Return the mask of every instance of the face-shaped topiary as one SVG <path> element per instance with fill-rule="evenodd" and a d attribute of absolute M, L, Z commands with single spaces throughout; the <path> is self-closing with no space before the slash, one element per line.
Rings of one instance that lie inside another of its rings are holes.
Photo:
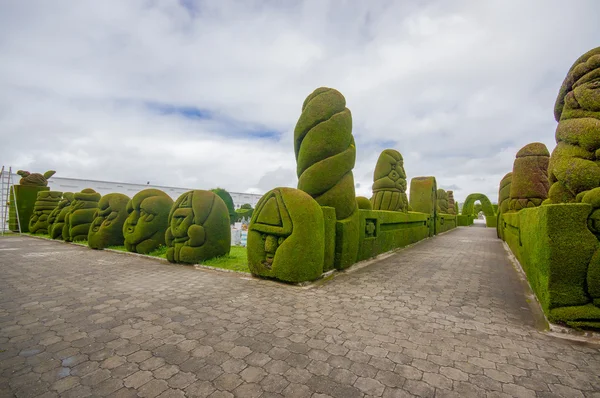
<path fill-rule="evenodd" d="M 352 130 L 352 119 L 350 111 L 346 106 L 346 101 L 342 94 L 334 89 L 321 87 L 317 89 L 307 97 L 302 106 L 302 113 L 296 125 L 294 133 L 295 153 L 297 162 L 298 188 L 312 196 L 322 206 L 328 206 L 336 208 L 336 216 L 338 220 L 345 219 L 353 215 L 357 208 L 353 175 L 352 170 L 355 164 L 356 150 Z"/>
<path fill-rule="evenodd" d="M 59 202 L 58 205 L 49 216 L 49 234 L 52 239 L 63 239 L 63 229 L 65 225 L 65 219 L 67 214 L 70 210 L 70 205 L 73 200 L 73 193 L 69 192 L 64 192 L 62 198 Z"/>
<path fill-rule="evenodd" d="M 318 203 L 303 191 L 290 188 L 276 188 L 264 195 L 258 203 L 249 226 L 248 237 L 248 262 L 250 270 L 253 274 L 290 282 L 299 282 L 313 280 L 319 277 L 323 273 L 324 250 L 324 223 L 322 211 Z"/>
<path fill-rule="evenodd" d="M 128 203 L 130 198 L 123 194 L 117 193 L 111 193 L 102 197 L 98 203 L 98 207 L 95 213 L 88 235 L 88 246 L 93 249 L 103 249 L 110 246 L 118 246 L 123 245 L 124 241 L 123 232 L 123 225 L 128 215 L 126 209 Z"/>
<path fill-rule="evenodd" d="M 73 199 L 65 218 L 65 228 L 63 228 L 63 237 L 65 241 L 86 241 L 88 237 L 89 232 L 101 195 L 89 187 L 73 195 Z M 67 228 L 68 232 L 64 230 Z"/>
<path fill-rule="evenodd" d="M 147 254 L 165 244 L 165 235 L 168 225 L 169 213 L 173 204 L 173 200 L 164 192 L 156 189 L 147 189 L 137 193 L 127 204 L 127 210 L 128 216 L 123 226 L 124 244 L 128 251 Z"/>
<path fill-rule="evenodd" d="M 452 214 L 455 215 L 456 213 L 455 206 L 456 204 L 453 195 L 453 191 L 451 190 L 447 190 L 449 191 L 446 191 L 448 199 L 448 214 Z"/>
<path fill-rule="evenodd" d="M 403 164 L 403 159 L 401 155 L 398 151 L 391 149 L 386 149 L 380 155 L 376 165 L 374 173 L 373 196 L 371 200 L 372 204 L 374 210 L 383 210 L 408 212 L 408 199 L 406 193 L 407 184 L 406 175 Z"/>
<path fill-rule="evenodd" d="M 41 191 L 38 192 L 32 215 L 29 221 L 29 232 L 33 234 L 47 234 L 49 227 L 49 217 L 53 210 L 57 207 L 62 195 L 62 192 L 54 191 Z"/>
<path fill-rule="evenodd" d="M 37 173 L 31 173 L 27 171 L 22 170 L 18 170 L 16 173 L 22 177 L 19 183 L 20 185 L 33 186 L 47 186 L 48 182 L 47 179 L 54 175 L 56 171 L 50 170 L 43 174 Z"/>
<path fill-rule="evenodd" d="M 549 160 L 549 153 L 545 145 L 541 143 L 532 143 L 525 146 L 517 153 L 515 162 L 514 162 L 510 188 L 510 193 L 509 210 L 519 211 L 524 208 L 539 206 L 547 197 L 549 186 L 547 169 Z"/>
<path fill-rule="evenodd" d="M 438 189 L 437 192 L 437 208 L 438 212 L 448 214 L 449 212 L 449 206 L 448 195 L 446 191 L 442 189 Z"/>
<path fill-rule="evenodd" d="M 559 203 L 576 202 L 578 194 L 600 186 L 600 46 L 581 56 L 573 65 L 569 71 L 560 89 L 555 106 L 555 118 L 559 123 L 555 134 L 557 145 L 551 155 L 548 169 L 549 181 L 551 185 L 546 203 Z"/>
<path fill-rule="evenodd" d="M 231 232 L 228 208 L 224 201 L 216 194 L 210 191 L 194 190 L 182 194 L 173 205 L 169 215 L 169 225 L 166 233 L 167 259 L 171 262 L 194 264 L 216 257 L 228 254 L 231 246 Z"/>

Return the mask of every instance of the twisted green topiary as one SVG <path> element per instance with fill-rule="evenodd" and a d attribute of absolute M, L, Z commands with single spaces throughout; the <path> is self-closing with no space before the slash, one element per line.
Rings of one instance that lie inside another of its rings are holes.
<path fill-rule="evenodd" d="M 398 151 L 391 149 L 386 149 L 380 155 L 376 165 L 374 173 L 373 196 L 371 200 L 374 210 L 384 210 L 408 212 L 408 199 L 406 193 L 407 184 L 406 179 L 406 173 L 404 169 L 402 156 Z"/>
<path fill-rule="evenodd" d="M 173 204 L 173 200 L 163 191 L 155 189 L 146 189 L 137 193 L 128 203 L 126 208 L 128 216 L 123 226 L 124 244 L 128 251 L 143 254 L 148 254 L 162 245 L 165 245 L 165 233 L 168 227 L 169 213 Z"/>
<path fill-rule="evenodd" d="M 549 187 L 548 176 L 548 171 L 549 153 L 544 143 L 535 143 L 527 144 L 517 153 L 513 168 L 510 190 L 509 210 L 519 211 L 524 208 L 540 206 L 547 197 Z"/>
<path fill-rule="evenodd" d="M 229 215 L 227 205 L 215 192 L 200 190 L 194 190 L 182 194 L 173 205 L 169 215 L 168 228 L 166 232 L 167 259 L 171 262 L 194 264 L 216 257 L 228 254 L 231 246 L 231 235 Z"/>
<path fill-rule="evenodd" d="M 18 170 L 17 174 L 21 176 L 19 184 L 26 186 L 47 186 L 48 182 L 47 179 L 54 175 L 57 172 L 50 170 L 43 174 L 37 173 L 31 173 L 27 171 L 22 170 Z"/>
<path fill-rule="evenodd" d="M 248 264 L 252 274 L 276 279 L 289 282 L 300 282 L 313 280 L 322 275 L 325 250 L 325 231 L 323 215 L 320 206 L 311 196 L 300 190 L 289 188 L 275 188 L 263 196 L 258 203 L 249 226 L 247 243 L 248 251 Z"/>
<path fill-rule="evenodd" d="M 92 221 L 96 212 L 101 195 L 89 187 L 73 195 L 73 200 L 65 217 L 65 225 L 63 229 L 63 237 L 65 241 L 83 241 L 87 240 Z"/>
<path fill-rule="evenodd" d="M 118 193 L 111 193 L 102 197 L 98 203 L 98 207 L 95 213 L 88 235 L 88 246 L 93 249 L 103 249 L 110 246 L 120 246 L 124 244 L 123 230 L 123 226 L 127 216 L 126 206 L 130 199 L 128 196 Z"/>
<path fill-rule="evenodd" d="M 448 195 L 446 191 L 441 188 L 437 190 L 437 209 L 439 213 L 443 213 L 448 214 L 449 212 L 449 204 Z"/>
<path fill-rule="evenodd" d="M 357 203 L 359 209 L 368 210 L 372 210 L 372 205 L 371 201 L 368 198 L 361 196 L 356 197 Z"/>
<path fill-rule="evenodd" d="M 351 216 L 357 209 L 353 175 L 352 170 L 355 164 L 356 150 L 352 133 L 352 118 L 343 95 L 334 89 L 321 87 L 306 98 L 303 104 L 302 113 L 296 125 L 294 133 L 294 144 L 297 163 L 298 189 L 305 191 L 310 195 L 322 206 L 330 206 L 336 208 L 336 216 L 338 220 L 345 219 Z"/>
<path fill-rule="evenodd" d="M 70 205 L 73 200 L 73 193 L 69 192 L 63 192 L 62 198 L 53 212 L 49 216 L 49 234 L 52 239 L 60 239 L 64 240 L 63 235 L 63 229 L 65 225 L 65 219 L 67 214 L 70 210 Z"/>
<path fill-rule="evenodd" d="M 548 169 L 549 181 L 551 185 L 548 194 L 547 204 L 575 202 L 578 194 L 600 186 L 600 166 L 597 162 L 600 148 L 600 46 L 582 55 L 571 67 L 560 89 L 554 109 L 555 119 L 559 122 L 555 136 L 557 144 L 551 155 Z"/>
<path fill-rule="evenodd" d="M 29 232 L 33 234 L 48 234 L 49 228 L 49 216 L 58 205 L 62 195 L 62 192 L 54 191 L 41 191 L 37 193 L 37 199 L 34 204 L 33 213 L 29 221 Z"/>
<path fill-rule="evenodd" d="M 453 192 L 452 190 L 447 190 L 449 191 L 446 191 L 448 199 L 448 214 L 456 215 L 457 214 L 456 207 L 457 205 L 454 199 Z"/>

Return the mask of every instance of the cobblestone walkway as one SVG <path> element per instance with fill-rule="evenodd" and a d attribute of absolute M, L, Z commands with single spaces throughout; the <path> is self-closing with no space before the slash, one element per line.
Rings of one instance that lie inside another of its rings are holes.
<path fill-rule="evenodd" d="M 536 330 L 523 287 L 493 229 L 459 228 L 311 289 L 304 289 L 232 274 L 182 267 L 142 258 L 25 237 L 0 237 L 0 397 L 83 397 L 87 396 L 236 397 L 426 397 L 600 397 L 600 347 L 561 340 Z"/>

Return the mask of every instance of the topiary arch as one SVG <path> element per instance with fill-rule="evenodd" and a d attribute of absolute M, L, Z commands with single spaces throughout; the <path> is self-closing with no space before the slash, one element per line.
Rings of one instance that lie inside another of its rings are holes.
<path fill-rule="evenodd" d="M 463 205 L 462 211 L 462 215 L 474 215 L 474 204 L 477 200 L 481 203 L 483 212 L 486 217 L 486 224 L 489 228 L 495 226 L 496 222 L 496 216 L 493 205 L 487 196 L 483 194 L 479 193 L 475 193 L 468 195 Z"/>

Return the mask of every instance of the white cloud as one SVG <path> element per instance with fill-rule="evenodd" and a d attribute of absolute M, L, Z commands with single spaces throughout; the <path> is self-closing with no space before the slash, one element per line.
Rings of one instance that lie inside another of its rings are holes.
<path fill-rule="evenodd" d="M 435 175 L 440 187 L 457 186 L 455 198 L 462 201 L 471 192 L 484 192 L 495 202 L 500 178 L 510 169 L 517 150 L 528 142 L 542 141 L 552 150 L 554 142 L 553 102 L 566 72 L 577 56 L 599 44 L 598 1 L 429 1 L 425 2 L 301 1 L 283 4 L 269 1 L 118 1 L 25 0 L 0 4 L 0 51 L 4 56 L 0 68 L 0 156 L 5 164 L 34 171 L 57 170 L 57 176 L 76 177 L 204 188 L 220 186 L 233 191 L 265 192 L 270 187 L 295 184 L 292 132 L 304 99 L 316 86 L 331 86 L 342 91 L 352 112 L 358 152 L 355 173 L 358 194 L 369 196 L 373 168 L 380 151 L 391 145 L 403 154 L 408 176 Z M 161 113 L 147 103 L 207 110 L 212 119 L 187 118 L 177 113 Z M 280 132 L 276 137 L 257 138 L 255 132 Z"/>

